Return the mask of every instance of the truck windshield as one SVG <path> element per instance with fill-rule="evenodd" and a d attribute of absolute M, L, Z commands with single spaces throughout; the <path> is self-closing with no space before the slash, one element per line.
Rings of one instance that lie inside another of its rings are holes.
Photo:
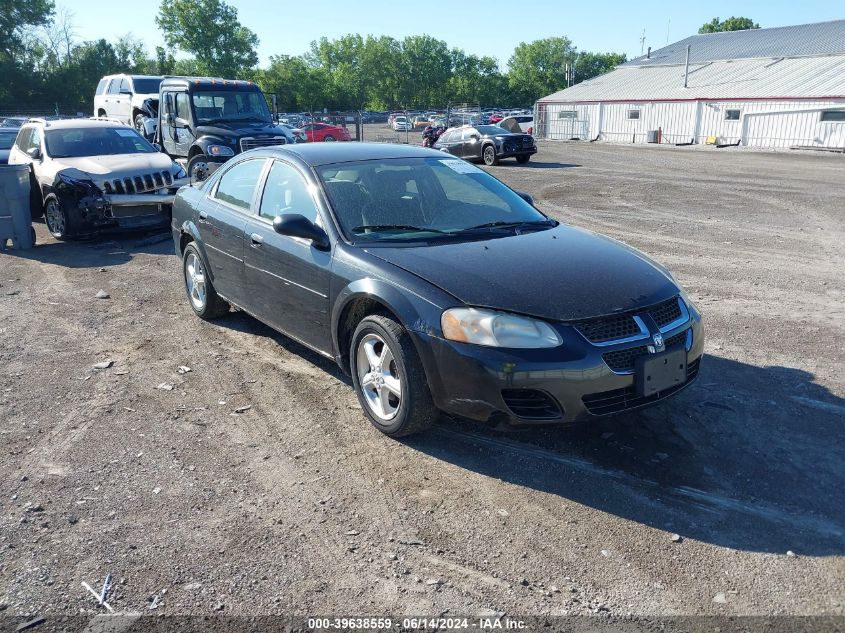
<path fill-rule="evenodd" d="M 192 98 L 198 124 L 206 124 L 217 121 L 236 121 L 255 120 L 270 123 L 270 112 L 263 94 L 255 91 L 244 92 L 228 91 L 204 91 L 194 93 Z"/>

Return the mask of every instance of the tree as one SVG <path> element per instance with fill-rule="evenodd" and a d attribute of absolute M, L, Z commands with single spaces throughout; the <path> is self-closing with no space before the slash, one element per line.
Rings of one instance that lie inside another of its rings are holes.
<path fill-rule="evenodd" d="M 574 62 L 576 52 L 570 40 L 565 37 L 551 37 L 518 45 L 509 61 L 509 84 L 515 98 L 522 104 L 532 103 L 541 97 L 552 93 L 565 87 L 565 65 Z"/>
<path fill-rule="evenodd" d="M 203 74 L 232 78 L 241 78 L 258 64 L 256 49 L 259 41 L 257 35 L 238 21 L 237 10 L 222 0 L 162 0 L 156 20 L 166 39 L 178 48 L 195 56 L 197 70 Z"/>
<path fill-rule="evenodd" d="M 759 29 L 760 25 L 754 22 L 750 18 L 742 17 L 733 17 L 733 16 L 721 22 L 718 17 L 714 18 L 709 22 L 702 25 L 698 32 L 700 34 L 744 30 Z"/>
<path fill-rule="evenodd" d="M 575 62 L 575 79 L 574 83 L 578 83 L 605 73 L 609 72 L 628 60 L 625 54 L 611 53 L 602 53 L 580 52 Z"/>
<path fill-rule="evenodd" d="M 24 32 L 31 27 L 46 26 L 51 22 L 54 12 L 54 4 L 52 0 L 0 0 L 0 53 L 4 53 L 14 57 L 15 49 L 21 46 Z"/>

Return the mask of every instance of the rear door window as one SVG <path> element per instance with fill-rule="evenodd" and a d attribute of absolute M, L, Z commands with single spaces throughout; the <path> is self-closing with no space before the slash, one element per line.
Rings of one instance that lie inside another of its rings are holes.
<path fill-rule="evenodd" d="M 105 94 L 104 93 L 108 84 L 108 80 L 106 79 L 101 79 L 98 84 L 96 90 L 96 94 L 99 95 Z"/>
<path fill-rule="evenodd" d="M 128 78 L 123 78 L 121 81 L 119 90 L 121 91 L 119 92 L 126 93 L 131 92 L 131 87 Z"/>
<path fill-rule="evenodd" d="M 259 178 L 266 163 L 266 159 L 250 159 L 238 163 L 230 168 L 222 175 L 215 191 L 214 197 L 218 200 L 232 206 L 245 210 L 250 209 Z"/>
<path fill-rule="evenodd" d="M 121 79 L 114 79 L 110 82 L 107 93 L 111 95 L 112 94 L 118 94 L 120 89 Z"/>

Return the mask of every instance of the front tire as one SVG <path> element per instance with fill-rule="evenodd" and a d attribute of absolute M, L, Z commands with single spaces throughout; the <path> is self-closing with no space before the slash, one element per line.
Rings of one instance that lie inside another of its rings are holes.
<path fill-rule="evenodd" d="M 74 234 L 73 219 L 55 194 L 49 194 L 44 201 L 44 210 L 45 222 L 50 233 L 55 238 L 63 241 L 70 239 Z"/>
<path fill-rule="evenodd" d="M 186 246 L 183 255 L 183 276 L 189 304 L 196 315 L 205 320 L 213 320 L 227 314 L 230 307 L 216 292 L 209 276 L 202 258 L 196 246 L 192 243 Z"/>
<path fill-rule="evenodd" d="M 482 149 L 482 159 L 485 165 L 489 166 L 493 166 L 498 163 L 498 159 L 494 145 L 489 144 Z"/>
<path fill-rule="evenodd" d="M 326 135 L 323 140 L 325 142 L 335 142 L 336 140 L 337 139 L 333 136 L 329 134 L 330 135 Z"/>
<path fill-rule="evenodd" d="M 422 365 L 411 338 L 403 327 L 391 318 L 380 315 L 371 315 L 363 319 L 358 325 L 352 338 L 350 353 L 350 361 L 353 384 L 363 411 L 374 426 L 380 431 L 391 437 L 401 437 L 421 432 L 431 427 L 437 419 L 439 413 L 433 402 Z"/>
<path fill-rule="evenodd" d="M 210 175 L 210 168 L 209 166 L 211 162 L 205 154 L 197 154 L 188 160 L 187 173 L 191 179 L 197 181 L 203 181 Z"/>

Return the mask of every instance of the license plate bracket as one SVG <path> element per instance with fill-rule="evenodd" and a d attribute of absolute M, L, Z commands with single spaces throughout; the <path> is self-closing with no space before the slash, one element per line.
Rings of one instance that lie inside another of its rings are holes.
<path fill-rule="evenodd" d="M 686 382 L 687 372 L 687 357 L 685 347 L 678 346 L 656 355 L 651 354 L 637 357 L 635 363 L 635 379 L 638 395 L 643 398 Z"/>

